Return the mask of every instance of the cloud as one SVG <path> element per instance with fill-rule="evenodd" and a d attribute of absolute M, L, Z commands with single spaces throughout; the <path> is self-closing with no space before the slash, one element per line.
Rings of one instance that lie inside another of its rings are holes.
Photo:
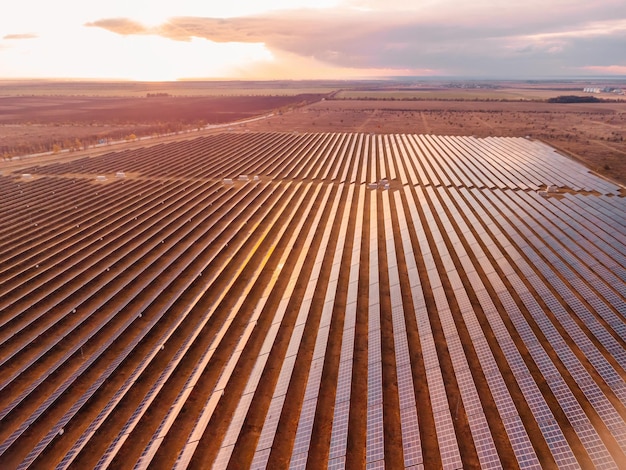
<path fill-rule="evenodd" d="M 85 23 L 85 27 L 98 27 L 120 35 L 131 35 L 146 34 L 150 33 L 150 30 L 138 22 L 125 18 L 112 18 L 108 19 L 103 19 L 92 22 Z"/>
<path fill-rule="evenodd" d="M 26 33 L 22 34 L 8 34 L 4 36 L 3 37 L 4 40 L 16 40 L 33 39 L 38 38 L 38 35 L 29 33 Z"/>
<path fill-rule="evenodd" d="M 582 70 L 593 72 L 599 75 L 626 75 L 626 65 L 610 65 L 606 66 L 589 66 L 581 67 Z"/>
<path fill-rule="evenodd" d="M 454 75 L 502 76 L 557 75 L 569 69 L 590 65 L 615 64 L 615 51 L 626 51 L 626 3 L 620 0 L 601 0 L 593 4 L 576 0 L 557 0 L 550 2 L 530 0 L 523 5 L 513 2 L 502 3 L 491 0 L 477 0 L 471 4 L 442 0 L 438 2 L 422 2 L 407 9 L 404 2 L 392 0 L 355 0 L 346 2 L 343 8 L 279 11 L 261 15 L 226 18 L 194 17 L 174 17 L 157 26 L 148 27 L 126 18 L 102 19 L 86 25 L 125 35 L 156 35 L 176 41 L 189 41 L 197 37 L 218 43 L 263 43 L 270 51 L 299 57 L 338 67 L 361 69 L 435 70 Z M 581 64 L 581 57 L 592 61 Z"/>
<path fill-rule="evenodd" d="M 231 68 L 231 76 L 246 79 L 276 79 L 276 78 L 300 80 L 313 79 L 326 79 L 330 77 L 337 79 L 361 79 L 374 77 L 395 76 L 428 76 L 441 75 L 441 71 L 425 69 L 402 69 L 396 68 L 392 69 L 380 68 L 354 68 L 342 66 L 335 66 L 315 59 L 311 57 L 305 57 L 285 52 L 278 52 L 273 54 L 272 60 L 256 60 L 241 66 Z"/>

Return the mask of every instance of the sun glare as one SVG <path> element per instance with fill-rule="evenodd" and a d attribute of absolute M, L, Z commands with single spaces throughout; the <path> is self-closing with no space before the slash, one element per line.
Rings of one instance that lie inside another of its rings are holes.
<path fill-rule="evenodd" d="M 167 39 L 147 36 L 139 38 L 128 38 L 133 40 L 133 54 L 126 55 L 124 62 L 120 63 L 120 69 L 118 75 L 129 79 L 145 81 L 161 81 L 195 77 L 202 78 L 221 76 L 230 76 L 232 67 L 240 64 L 272 60 L 272 55 L 263 44 L 221 43 L 216 43 L 202 39 L 192 39 L 189 43 L 172 41 Z"/>

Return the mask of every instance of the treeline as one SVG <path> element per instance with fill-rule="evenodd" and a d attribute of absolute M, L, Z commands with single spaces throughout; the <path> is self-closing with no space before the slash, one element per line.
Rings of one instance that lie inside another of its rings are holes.
<path fill-rule="evenodd" d="M 355 97 L 330 96 L 326 99 L 337 101 L 402 101 L 406 102 L 427 101 L 458 102 L 507 102 L 516 103 L 539 102 L 544 102 L 544 99 L 520 99 L 498 98 L 479 97 L 469 98 L 428 97 L 373 97 L 371 96 Z"/>
<path fill-rule="evenodd" d="M 403 101 L 407 102 L 414 101 L 473 102 L 497 102 L 520 103 L 541 103 L 545 102 L 550 103 L 588 103 L 625 102 L 621 99 L 601 99 L 591 96 L 564 95 L 546 99 L 530 98 L 519 99 L 501 98 L 488 98 L 484 97 L 464 98 L 428 97 L 374 97 L 370 96 L 356 97 L 346 97 L 331 95 L 326 99 L 337 101 Z"/>
<path fill-rule="evenodd" d="M 587 96 L 567 95 L 559 96 L 547 99 L 547 102 L 552 103 L 596 103 L 603 102 L 605 101 L 594 96 Z"/>

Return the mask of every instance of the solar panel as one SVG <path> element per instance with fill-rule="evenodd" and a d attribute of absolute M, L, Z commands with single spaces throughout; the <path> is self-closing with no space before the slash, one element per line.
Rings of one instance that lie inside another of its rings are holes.
<path fill-rule="evenodd" d="M 368 468 L 385 467 L 385 431 L 402 438 L 386 447 L 402 450 L 404 468 L 424 468 L 422 448 L 436 440 L 444 468 L 462 468 L 461 444 L 475 448 L 481 468 L 499 467 L 513 455 L 520 468 L 541 468 L 538 456 L 550 451 L 559 468 L 579 468 L 589 461 L 597 468 L 618 468 L 620 452 L 626 452 L 626 381 L 626 321 L 626 203 L 616 186 L 543 144 L 525 139 L 331 133 L 326 134 L 266 134 L 227 134 L 24 170 L 56 177 L 32 179 L 27 190 L 6 176 L 2 182 L 21 204 L 32 204 L 38 195 L 55 199 L 26 222 L 27 211 L 9 199 L 4 214 L 17 217 L 13 230 L 20 253 L 13 255 L 8 245 L 0 249 L 0 270 L 8 290 L 0 303 L 5 341 L 13 323 L 23 328 L 6 345 L 29 345 L 29 350 L 4 350 L 0 391 L 10 394 L 23 381 L 20 393 L 5 397 L 0 415 L 8 424 L 0 455 L 27 455 L 19 468 L 53 459 L 59 468 L 76 464 L 92 445 L 106 450 L 97 457 L 102 465 L 118 461 L 126 450 L 138 456 L 137 466 L 149 466 L 180 421 L 188 422 L 189 433 L 179 445 L 177 467 L 190 465 L 217 409 L 230 415 L 217 434 L 215 467 L 233 466 L 236 446 L 253 445 L 254 455 L 236 456 L 255 468 L 266 468 L 271 455 L 292 451 L 290 466 L 305 469 L 312 441 L 329 447 L 328 467 L 348 466 L 348 426 L 366 421 L 366 429 L 353 429 L 368 440 L 364 452 Z M 94 203 L 79 197 L 67 217 L 57 210 L 87 187 L 62 174 L 111 174 L 122 169 L 127 177 L 92 192 L 107 206 L 121 207 L 125 199 L 138 204 L 131 211 L 112 214 L 106 225 L 84 218 Z M 57 402 L 73 386 L 88 380 L 83 373 L 131 328 L 139 332 L 74 400 Z M 164 346 L 168 365 L 151 375 L 142 396 L 116 428 L 98 432 L 109 416 L 131 404 L 130 395 Z M 98 392 L 105 400 L 78 438 L 67 433 L 67 427 Z M 313 357 L 294 397 L 300 401 L 284 409 L 297 357 Z M 92 338 L 105 340 L 75 371 L 63 367 Z M 104 387 L 128 355 L 134 369 L 112 390 Z M 275 440 L 281 416 L 295 420 L 296 433 L 283 443 Z M 396 364 L 397 401 L 384 402 L 395 390 L 382 388 L 389 364 Z M 321 389 L 335 387 L 331 415 L 319 412 Z M 162 395 L 184 357 L 195 362 L 166 395 Z M 135 281 L 120 295 L 124 270 L 141 260 Z M 364 184 L 384 177 L 398 182 L 390 191 L 371 190 Z M 216 376 L 214 389 L 201 391 L 196 388 L 206 369 Z M 209 323 L 211 336 L 198 354 L 190 347 Z M 549 183 L 564 189 L 557 196 L 541 197 L 535 192 Z M 199 331 L 177 335 L 179 322 L 190 317 Z M 156 302 L 181 316 L 161 323 Z M 465 414 L 468 433 L 458 434 L 456 403 Z M 331 430 L 327 438 L 311 436 L 314 423 Z M 73 345 L 57 355 L 53 334 Z M 189 415 L 192 391 L 200 393 L 199 411 Z M 215 325 L 215 307 L 228 294 L 228 304 Z M 159 279 L 169 287 L 154 296 L 148 287 Z M 153 349 L 139 359 L 133 352 L 140 341 Z M 355 392 L 367 399 L 365 410 L 350 402 Z M 53 275 L 52 266 L 63 266 L 68 283 Z M 329 377 L 337 382 L 324 385 L 323 364 L 331 365 Z M 60 415 L 48 424 L 47 411 L 58 404 Z M 45 233 L 58 216 L 63 223 L 53 235 Z M 147 444 L 135 444 L 134 435 L 147 430 Z M 505 434 L 491 436 L 492 429 L 500 418 Z M 121 321 L 110 335 L 103 329 L 112 319 Z M 46 393 L 53 372 L 61 386 Z M 344 319 L 339 329 L 329 330 L 336 314 Z M 433 412 L 434 429 L 420 429 Z M 254 419 L 255 432 L 244 429 L 245 419 Z M 53 456 L 56 447 L 69 449 L 63 458 Z M 431 408 L 415 400 L 427 392 Z M 157 410 L 155 397 L 172 397 Z M 260 383 L 276 385 L 258 396 Z M 141 314 L 125 315 L 141 301 Z M 148 411 L 156 420 L 152 428 L 143 416 Z M 213 289 L 218 278 L 227 282 L 227 288 Z M 337 356 L 326 357 L 331 339 Z M 94 332 L 88 337 L 78 335 L 83 326 Z M 320 326 L 309 328 L 313 311 Z M 49 369 L 45 375 L 35 373 L 40 364 Z M 107 315 L 95 318 L 90 305 Z M 312 268 L 307 280 L 301 277 L 303 268 Z M 79 274 L 91 290 L 78 286 Z M 350 422 L 350 412 L 365 414 Z M 99 300 L 98 289 L 111 291 Z M 264 269 L 269 258 L 276 270 Z M 222 395 L 234 386 L 235 396 Z M 263 339 L 255 334 L 262 324 Z M 316 416 L 329 422 L 313 423 Z"/>

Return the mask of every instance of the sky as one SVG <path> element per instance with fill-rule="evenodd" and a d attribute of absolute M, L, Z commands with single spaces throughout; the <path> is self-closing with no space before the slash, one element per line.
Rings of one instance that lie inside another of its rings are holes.
<path fill-rule="evenodd" d="M 626 75 L 626 0 L 620 0 L 370 0 L 133 0 L 18 0 L 0 10 L 0 78 L 65 78 L 150 80 L 154 81 L 190 78 L 276 79 L 338 79 L 430 76 L 520 79 Z"/>

